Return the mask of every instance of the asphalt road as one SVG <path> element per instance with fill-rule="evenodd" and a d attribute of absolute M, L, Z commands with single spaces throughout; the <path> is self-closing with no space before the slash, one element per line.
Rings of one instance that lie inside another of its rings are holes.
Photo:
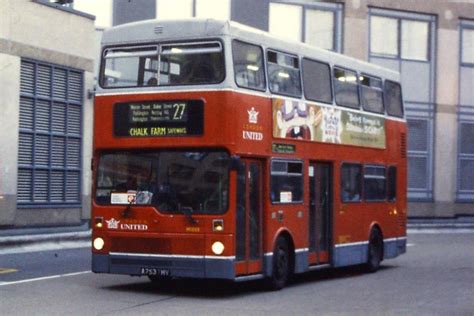
<path fill-rule="evenodd" d="M 409 234 L 408 253 L 396 259 L 384 261 L 381 270 L 374 274 L 364 274 L 358 267 L 313 272 L 296 277 L 294 282 L 279 292 L 266 292 L 259 282 L 236 284 L 181 280 L 162 286 L 153 285 L 145 278 L 111 275 L 97 275 L 90 272 L 90 250 L 86 248 L 0 255 L 0 314 L 5 315 L 233 315 L 325 315 L 329 314 L 364 315 L 474 315 L 474 233 L 443 233 Z"/>

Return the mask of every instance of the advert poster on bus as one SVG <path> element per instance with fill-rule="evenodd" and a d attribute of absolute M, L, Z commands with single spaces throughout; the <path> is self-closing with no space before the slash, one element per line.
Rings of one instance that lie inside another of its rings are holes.
<path fill-rule="evenodd" d="M 339 108 L 319 106 L 300 101 L 280 99 L 272 99 L 273 111 L 273 136 L 276 138 L 287 138 L 308 140 L 327 143 L 331 143 L 385 149 L 385 122 L 384 118 L 343 110 Z"/>

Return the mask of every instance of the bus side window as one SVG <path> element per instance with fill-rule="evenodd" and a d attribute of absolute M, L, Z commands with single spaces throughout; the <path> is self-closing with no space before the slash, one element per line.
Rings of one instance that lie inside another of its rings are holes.
<path fill-rule="evenodd" d="M 382 87 L 382 79 L 364 75 L 360 75 L 360 83 L 361 103 L 364 110 L 377 113 L 384 113 L 384 109 Z"/>
<path fill-rule="evenodd" d="M 359 164 L 343 164 L 341 168 L 341 198 L 342 202 L 359 202 L 361 199 L 361 184 L 362 166 Z"/>
<path fill-rule="evenodd" d="M 402 93 L 400 84 L 390 81 L 386 80 L 384 86 L 385 106 L 386 104 L 387 113 L 391 116 L 399 117 L 403 117 L 404 112 L 403 111 Z"/>
<path fill-rule="evenodd" d="M 301 85 L 299 64 L 298 57 L 274 51 L 267 51 L 267 67 L 269 84 L 270 90 L 272 93 L 289 96 L 300 97 L 302 92 Z"/>
<path fill-rule="evenodd" d="M 387 177 L 387 197 L 390 202 L 396 201 L 396 193 L 397 184 L 396 186 L 397 180 L 397 168 L 393 166 L 392 166 L 388 168 Z"/>
<path fill-rule="evenodd" d="M 386 181 L 386 170 L 384 166 L 377 166 L 365 166 L 364 171 L 364 199 L 368 201 L 382 201 L 386 199 L 386 188 L 387 190 Z"/>
<path fill-rule="evenodd" d="M 236 84 L 240 87 L 265 91 L 266 88 L 263 58 L 263 52 L 261 47 L 235 40 L 232 43 L 233 58 L 235 78 Z"/>
<path fill-rule="evenodd" d="M 318 101 L 326 103 L 332 103 L 332 96 L 331 77 L 330 68 L 329 64 L 324 63 L 311 60 L 303 57 L 302 64 L 303 79 L 304 87 L 304 91 L 305 97 L 309 100 Z"/>
<path fill-rule="evenodd" d="M 334 77 L 333 79 L 334 81 L 335 96 L 336 104 L 342 106 L 357 109 L 359 109 L 358 81 L 357 75 L 358 74 L 354 71 L 335 67 L 333 71 Z"/>
<path fill-rule="evenodd" d="M 271 193 L 271 203 L 301 203 L 303 200 L 303 163 L 298 161 L 293 161 L 273 160 L 271 164 L 271 177 L 270 181 Z"/>

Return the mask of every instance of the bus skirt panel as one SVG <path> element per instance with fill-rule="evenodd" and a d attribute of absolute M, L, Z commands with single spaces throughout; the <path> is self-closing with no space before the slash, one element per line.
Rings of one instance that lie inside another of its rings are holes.
<path fill-rule="evenodd" d="M 146 275 L 168 277 L 199 278 L 204 278 L 227 279 L 231 280 L 235 279 L 235 271 L 234 267 L 235 257 L 193 256 L 178 256 L 174 255 L 170 256 L 148 254 L 122 253 L 111 253 L 109 254 L 92 254 L 92 271 L 96 273 L 101 273 L 122 274 L 138 276 Z"/>

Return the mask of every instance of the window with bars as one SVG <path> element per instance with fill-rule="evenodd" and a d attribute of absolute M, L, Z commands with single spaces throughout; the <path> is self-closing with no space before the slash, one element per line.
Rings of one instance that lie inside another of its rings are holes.
<path fill-rule="evenodd" d="M 343 8 L 342 4 L 326 2 L 303 1 L 281 0 L 271 0 L 269 8 L 269 32 L 279 37 L 297 41 L 302 41 L 310 45 L 338 52 L 342 52 L 342 24 L 343 19 L 342 14 Z"/>
<path fill-rule="evenodd" d="M 474 202 L 474 106 L 474 93 L 472 86 L 474 79 L 474 22 L 470 20 L 460 20 L 460 56 L 459 75 L 460 73 L 458 116 L 458 131 L 457 174 L 457 184 L 456 197 L 458 202 Z"/>
<path fill-rule="evenodd" d="M 369 9 L 369 62 L 400 72 L 404 103 L 405 107 L 403 112 L 396 97 L 400 92 L 399 86 L 385 85 L 386 90 L 391 90 L 391 95 L 384 95 L 385 106 L 388 113 L 392 115 L 407 118 L 409 127 L 408 142 L 408 200 L 414 202 L 431 202 L 433 198 L 433 186 L 435 174 L 434 165 L 434 127 L 435 100 L 436 28 L 437 17 L 432 15 L 393 10 L 387 10 L 373 7 Z"/>
<path fill-rule="evenodd" d="M 76 206 L 80 204 L 81 194 L 81 180 L 82 112 L 83 72 L 69 68 L 28 60 L 21 60 L 20 90 L 20 118 L 18 168 L 17 201 L 19 206 L 39 205 L 44 206 Z"/>

